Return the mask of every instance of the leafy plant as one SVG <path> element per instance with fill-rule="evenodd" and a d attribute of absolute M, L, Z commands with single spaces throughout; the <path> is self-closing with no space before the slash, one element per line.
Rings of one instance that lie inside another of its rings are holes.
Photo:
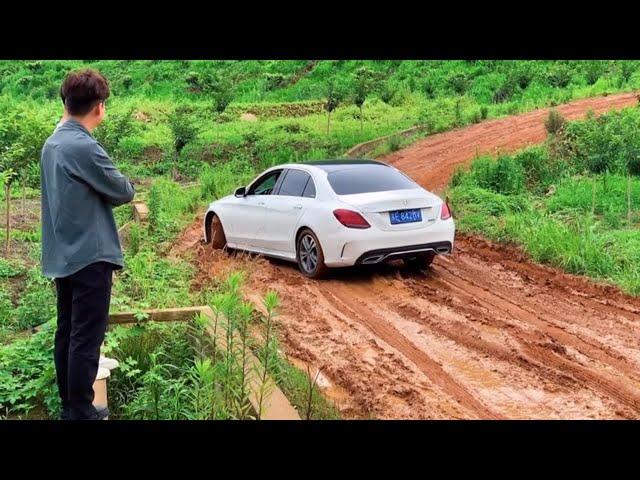
<path fill-rule="evenodd" d="M 327 136 L 330 131 L 330 127 L 331 113 L 336 109 L 340 102 L 341 95 L 336 89 L 333 82 L 327 82 L 325 110 L 327 111 Z"/>
<path fill-rule="evenodd" d="M 545 127 L 548 133 L 554 135 L 561 131 L 565 123 L 564 117 L 555 109 L 551 109 L 545 122 Z"/>
<path fill-rule="evenodd" d="M 359 108 L 360 112 L 359 119 L 360 117 L 360 132 L 362 135 L 363 127 L 363 106 L 369 94 L 374 87 L 374 72 L 365 67 L 362 67 L 357 70 L 354 75 L 354 82 L 355 86 L 354 93 L 354 104 Z"/>
<path fill-rule="evenodd" d="M 547 74 L 547 81 L 550 86 L 557 88 L 565 88 L 570 82 L 572 77 L 572 73 L 568 66 L 561 63 L 559 63 L 552 66 L 549 70 Z"/>

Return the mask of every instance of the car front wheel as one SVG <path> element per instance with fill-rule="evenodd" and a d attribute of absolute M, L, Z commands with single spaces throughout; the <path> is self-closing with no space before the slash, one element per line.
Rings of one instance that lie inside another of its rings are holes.
<path fill-rule="evenodd" d="M 213 249 L 223 249 L 226 245 L 226 236 L 221 222 L 218 216 L 214 214 L 211 222 L 210 229 L 210 233 L 211 245 Z"/>
<path fill-rule="evenodd" d="M 320 278 L 327 274 L 328 269 L 324 263 L 324 258 L 321 246 L 315 234 L 310 229 L 305 229 L 299 234 L 297 242 L 297 261 L 300 271 L 306 276 L 312 278 Z"/>

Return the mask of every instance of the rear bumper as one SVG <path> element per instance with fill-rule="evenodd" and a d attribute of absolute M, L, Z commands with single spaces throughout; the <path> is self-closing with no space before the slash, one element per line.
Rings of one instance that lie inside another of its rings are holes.
<path fill-rule="evenodd" d="M 373 227 L 369 229 L 360 230 L 344 228 L 334 234 L 320 239 L 325 257 L 325 264 L 330 267 L 351 266 L 361 264 L 377 263 L 395 258 L 400 258 L 414 255 L 421 252 L 433 251 L 437 254 L 443 254 L 450 253 L 454 246 L 455 225 L 453 219 L 444 221 L 440 220 L 434 224 L 422 229 L 401 231 L 383 231 Z M 373 257 L 377 255 L 378 259 Z"/>
<path fill-rule="evenodd" d="M 356 261 L 355 265 L 368 264 L 374 264 L 393 259 L 409 258 L 421 253 L 448 254 L 452 252 L 452 243 L 448 241 L 424 244 L 374 250 L 363 253 Z"/>

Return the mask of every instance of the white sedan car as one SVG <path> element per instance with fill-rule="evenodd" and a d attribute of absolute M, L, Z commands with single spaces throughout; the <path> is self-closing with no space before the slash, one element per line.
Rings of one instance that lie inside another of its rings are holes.
<path fill-rule="evenodd" d="M 396 168 L 377 161 L 365 160 L 328 160 L 281 165 L 266 170 L 247 186 L 239 187 L 234 193 L 211 203 L 203 221 L 204 240 L 215 248 L 239 249 L 296 262 L 304 275 L 314 278 L 321 277 L 330 268 L 376 263 L 401 258 L 408 264 L 420 267 L 429 267 L 436 254 L 449 254 L 453 249 L 455 226 L 449 207 L 443 200 L 421 187 Z"/>

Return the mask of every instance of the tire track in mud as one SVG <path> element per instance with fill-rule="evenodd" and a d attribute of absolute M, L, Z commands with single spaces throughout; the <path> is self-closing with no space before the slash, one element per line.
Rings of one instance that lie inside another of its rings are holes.
<path fill-rule="evenodd" d="M 267 289 L 275 289 L 280 294 L 279 335 L 286 354 L 296 363 L 321 368 L 327 384 L 322 387 L 346 418 L 640 418 L 640 299 L 624 295 L 618 289 L 530 262 L 519 249 L 511 245 L 495 244 L 474 236 L 457 234 L 455 253 L 450 257 L 438 257 L 430 270 L 415 273 L 392 264 L 366 269 L 349 269 L 334 272 L 326 281 L 304 279 L 293 265 L 284 262 L 213 250 L 197 242 L 201 235 L 201 219 L 196 220 L 173 249 L 174 255 L 187 255 L 199 270 L 192 288 L 203 288 L 215 277 L 240 268 L 247 273 L 246 294 L 255 304 Z M 499 119 L 432 136 L 386 158 L 431 190 L 443 187 L 456 165 L 468 163 L 478 153 L 515 150 L 543 140 L 546 109 L 513 117 Z M 638 103 L 634 94 L 622 94 L 573 102 L 556 108 L 569 119 L 583 115 L 590 109 L 597 113 Z"/>
<path fill-rule="evenodd" d="M 495 413 L 474 398 L 465 388 L 461 386 L 449 375 L 443 370 L 440 364 L 427 355 L 427 353 L 419 349 L 403 335 L 390 323 L 385 319 L 380 317 L 370 308 L 360 300 L 362 292 L 358 291 L 354 292 L 342 285 L 335 285 L 324 291 L 342 303 L 342 308 L 350 312 L 376 336 L 398 351 L 412 362 L 435 384 L 464 407 L 473 411 L 481 418 L 501 418 L 501 416 Z"/>
<path fill-rule="evenodd" d="M 542 339 L 536 339 L 535 334 L 519 331 L 518 335 L 521 347 L 532 356 L 547 365 L 554 365 L 556 370 L 566 372 L 584 381 L 589 388 L 595 388 L 600 390 L 635 410 L 640 411 L 640 391 L 636 388 L 631 388 L 605 373 L 596 373 L 583 367 L 580 363 L 568 357 L 566 348 L 570 347 L 591 360 L 599 361 L 601 365 L 613 367 L 627 374 L 627 379 L 634 379 L 638 372 L 624 362 L 610 355 L 600 346 L 590 344 L 577 336 L 568 334 L 556 326 L 548 324 L 543 318 L 533 313 L 528 309 L 523 308 L 499 295 L 484 295 L 479 303 L 494 311 L 502 311 L 505 316 L 524 321 L 539 328 L 536 333 L 542 333 Z M 477 293 L 480 287 L 457 276 L 460 282 L 456 283 L 444 280 L 445 285 L 458 289 L 461 282 L 467 286 L 466 291 Z M 599 369 L 604 372 L 604 368 Z"/>

